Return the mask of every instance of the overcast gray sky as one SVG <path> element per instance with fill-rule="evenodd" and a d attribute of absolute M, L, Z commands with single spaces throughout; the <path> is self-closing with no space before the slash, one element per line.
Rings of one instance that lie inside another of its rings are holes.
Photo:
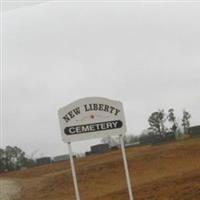
<path fill-rule="evenodd" d="M 3 56 L 3 141 L 1 145 L 18 145 L 29 154 L 37 150 L 39 155 L 55 155 L 67 152 L 67 146 L 61 140 L 57 112 L 58 108 L 80 98 L 90 96 L 100 96 L 122 101 L 124 105 L 127 122 L 128 133 L 136 135 L 148 126 L 147 119 L 151 112 L 162 108 L 167 109 L 173 107 L 180 119 L 182 110 L 186 109 L 192 114 L 191 125 L 200 125 L 200 119 L 200 36 L 200 6 L 179 6 L 175 5 L 165 6 L 138 4 L 127 6 L 113 4 L 105 5 L 70 5 L 66 3 L 47 2 L 30 6 L 19 6 L 9 7 L 3 14 L 3 31 L 4 35 Z M 79 152 L 89 150 L 89 145 L 98 141 L 84 141 L 72 144 L 74 151 Z"/>

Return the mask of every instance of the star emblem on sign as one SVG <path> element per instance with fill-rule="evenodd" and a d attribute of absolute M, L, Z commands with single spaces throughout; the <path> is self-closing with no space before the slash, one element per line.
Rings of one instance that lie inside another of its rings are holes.
<path fill-rule="evenodd" d="M 94 119 L 95 116 L 93 114 L 89 116 L 91 117 L 89 118 Z"/>

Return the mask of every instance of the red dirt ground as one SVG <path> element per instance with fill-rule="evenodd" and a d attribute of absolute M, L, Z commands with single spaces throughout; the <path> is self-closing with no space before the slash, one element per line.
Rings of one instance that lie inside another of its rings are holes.
<path fill-rule="evenodd" d="M 136 200 L 200 200 L 200 138 L 196 139 L 188 139 L 183 141 L 179 141 L 162 145 L 152 146 L 145 146 L 130 148 L 127 149 L 127 154 L 130 172 L 133 185 L 134 195 Z M 81 200 L 128 200 L 128 193 L 125 178 L 121 152 L 118 150 L 99 155 L 93 155 L 76 161 L 77 172 L 78 180 L 80 188 Z M 72 179 L 69 162 L 58 163 L 36 167 L 22 171 L 6 173 L 0 176 L 0 178 L 10 178 L 18 181 L 22 188 L 20 200 L 71 200 L 75 199 Z"/>

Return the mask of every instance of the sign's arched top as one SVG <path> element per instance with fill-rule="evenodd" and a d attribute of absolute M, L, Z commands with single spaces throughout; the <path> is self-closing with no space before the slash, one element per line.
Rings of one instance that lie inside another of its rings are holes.
<path fill-rule="evenodd" d="M 101 138 L 107 136 L 117 135 L 121 135 L 125 134 L 126 130 L 125 120 L 124 115 L 123 107 L 121 102 L 112 100 L 106 98 L 98 97 L 88 97 L 86 98 L 80 99 L 66 106 L 59 109 L 58 112 L 59 119 L 61 130 L 62 138 L 64 142 L 68 142 L 77 141 L 88 139 Z"/>

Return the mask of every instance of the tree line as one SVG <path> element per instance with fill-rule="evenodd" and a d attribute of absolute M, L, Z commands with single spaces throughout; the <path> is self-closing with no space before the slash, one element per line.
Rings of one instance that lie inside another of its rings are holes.
<path fill-rule="evenodd" d="M 148 119 L 149 125 L 148 129 L 149 134 L 164 136 L 165 136 L 170 132 L 177 136 L 180 134 L 186 134 L 188 131 L 189 126 L 190 128 L 190 121 L 191 115 L 188 111 L 184 110 L 183 111 L 181 122 L 181 125 L 178 121 L 173 108 L 170 108 L 166 114 L 164 110 L 164 109 L 154 112 L 150 115 Z M 170 125 L 167 128 L 166 124 L 168 121 Z M 180 129 L 183 128 L 183 131 Z"/>
<path fill-rule="evenodd" d="M 135 144 L 133 143 L 148 144 L 157 143 L 167 141 L 174 140 L 188 133 L 188 130 L 190 126 L 190 121 L 191 115 L 188 111 L 184 110 L 183 109 L 181 121 L 180 123 L 175 113 L 175 110 L 171 107 L 166 113 L 164 109 L 160 109 L 150 114 L 149 118 L 148 116 L 148 121 L 149 127 L 143 130 L 141 134 L 137 136 L 130 135 L 126 135 L 124 139 L 125 144 Z M 116 138 L 112 137 L 106 137 L 102 139 L 103 144 L 104 143 L 108 143 L 110 147 L 119 145 L 119 141 L 117 137 Z"/>
<path fill-rule="evenodd" d="M 5 149 L 0 148 L 0 172 L 9 171 L 18 170 L 24 168 L 31 167 L 35 165 L 35 163 L 33 159 L 27 157 L 24 151 L 17 147 L 6 146 Z"/>

